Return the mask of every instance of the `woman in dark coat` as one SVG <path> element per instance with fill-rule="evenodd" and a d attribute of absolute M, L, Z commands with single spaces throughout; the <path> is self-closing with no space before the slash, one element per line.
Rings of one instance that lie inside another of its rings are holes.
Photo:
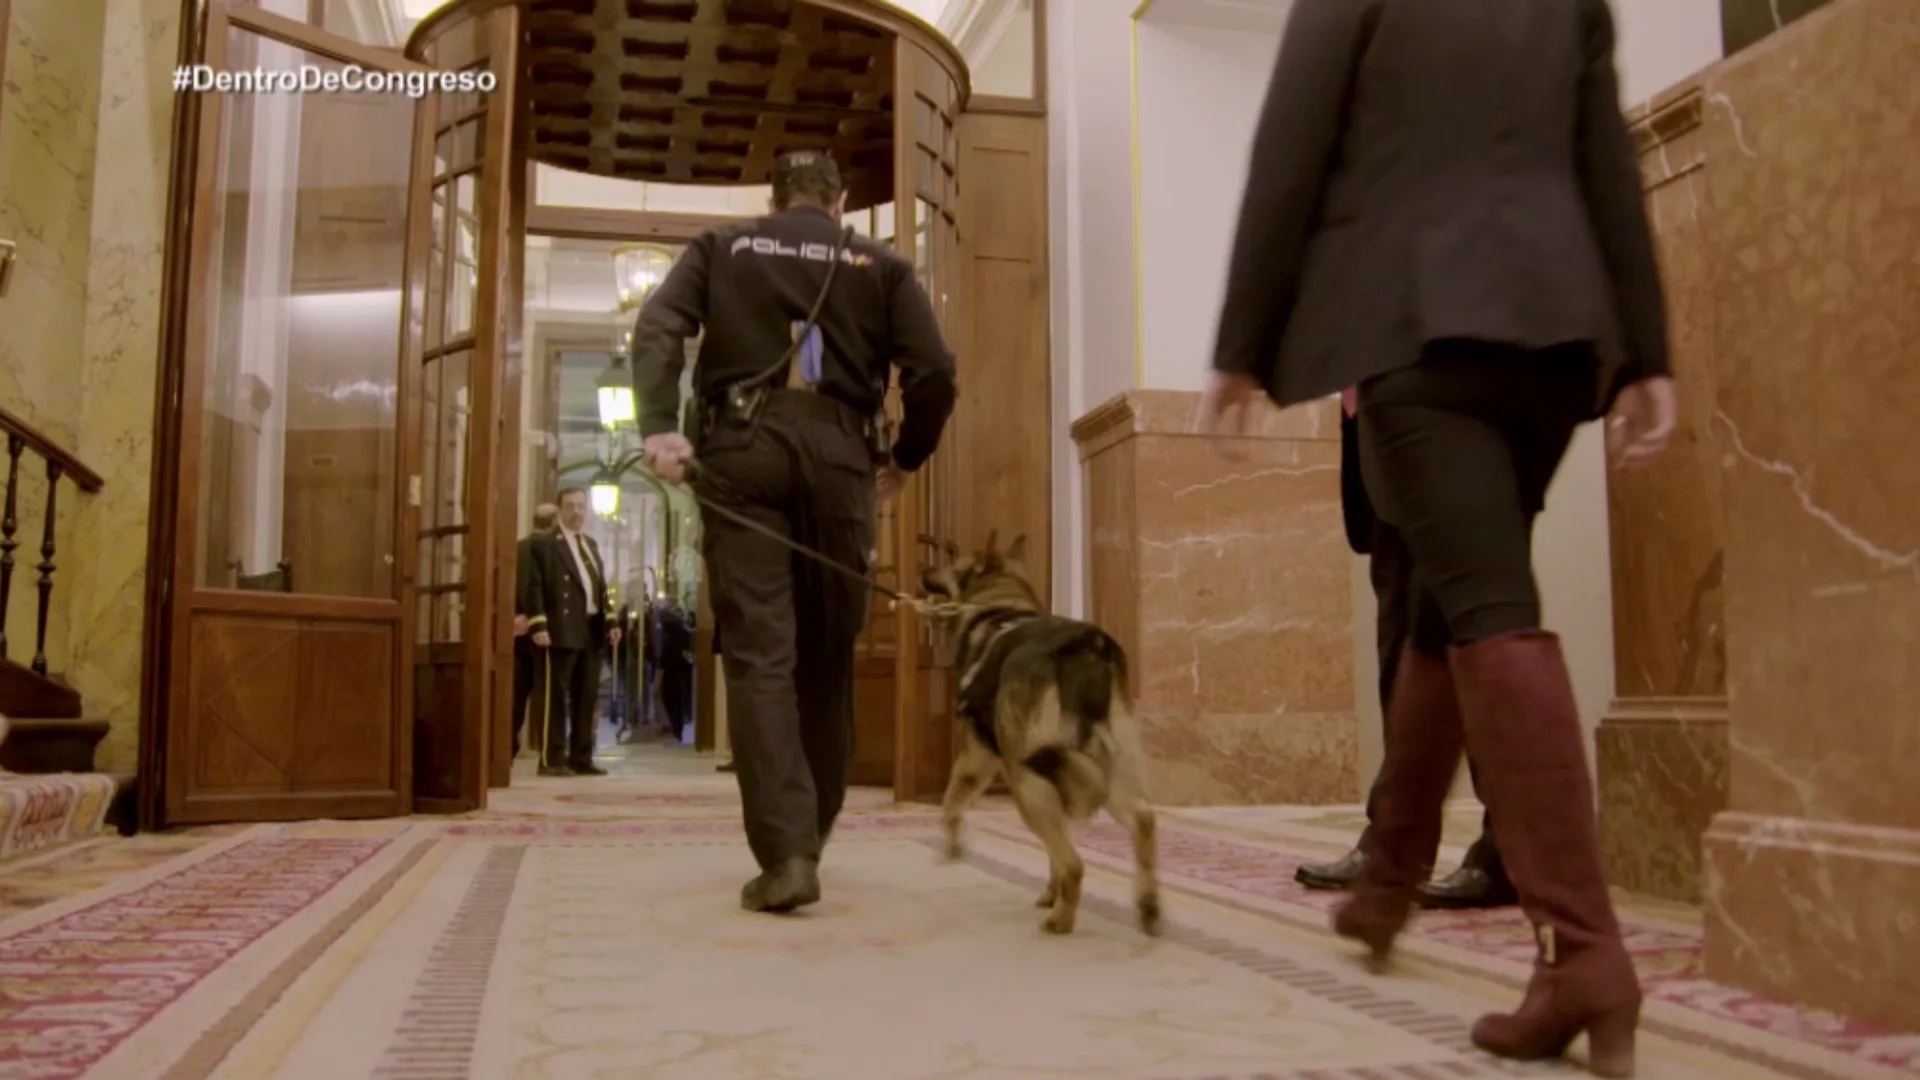
<path fill-rule="evenodd" d="M 1335 918 L 1335 930 L 1386 956 L 1435 860 L 1444 802 L 1464 747 L 1470 747 L 1498 843 L 1540 945 L 1533 979 L 1517 1012 L 1481 1018 L 1472 1035 L 1481 1048 L 1512 1059 L 1556 1056 L 1585 1031 L 1596 1075 L 1629 1076 L 1641 994 L 1606 888 L 1581 725 L 1558 638 L 1543 630 L 1531 562 L 1532 525 L 1577 426 L 1612 410 L 1620 463 L 1641 466 L 1662 452 L 1675 423 L 1664 305 L 1634 146 L 1620 112 L 1612 14 L 1605 0 L 1295 0 L 1258 127 L 1203 413 L 1210 431 L 1230 436 L 1261 390 L 1283 407 L 1357 387 L 1362 473 L 1378 514 L 1402 533 L 1415 562 L 1412 636 L 1396 676 L 1385 766 L 1387 784 L 1366 876 Z"/>

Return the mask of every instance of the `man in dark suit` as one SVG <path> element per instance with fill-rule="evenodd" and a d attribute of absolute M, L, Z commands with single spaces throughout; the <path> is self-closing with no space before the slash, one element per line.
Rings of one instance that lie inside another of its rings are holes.
<path fill-rule="evenodd" d="M 528 590 L 534 579 L 531 550 L 535 538 L 552 530 L 557 520 L 558 507 L 546 502 L 535 508 L 530 534 L 518 541 L 516 556 L 516 613 L 514 621 L 515 649 L 512 751 L 517 758 L 522 744 L 522 730 L 528 714 L 528 704 L 538 684 L 541 666 L 539 652 L 531 640 L 528 611 L 535 605 L 530 604 Z"/>
<path fill-rule="evenodd" d="M 601 556 L 593 539 L 581 532 L 587 520 L 588 498 L 585 490 L 571 486 L 559 492 L 558 528 L 530 539 L 530 583 L 522 597 L 532 642 L 541 651 L 546 689 L 545 733 L 541 776 L 606 775 L 593 761 L 596 736 L 596 705 L 605 647 L 619 643 L 619 628 L 610 626 L 607 613 L 609 598 Z"/>
<path fill-rule="evenodd" d="M 1345 531 L 1352 551 L 1368 557 L 1370 579 L 1376 602 L 1376 639 L 1379 670 L 1378 693 L 1384 723 L 1390 714 L 1389 703 L 1400 654 L 1409 639 L 1413 560 L 1397 528 L 1377 518 L 1360 472 L 1358 431 L 1349 391 L 1342 416 L 1341 496 Z M 1483 818 L 1483 831 L 1455 872 L 1443 879 L 1423 884 L 1418 891 L 1421 905 L 1428 908 L 1469 909 L 1509 906 L 1518 900 L 1500 859 L 1489 819 Z M 1366 808 L 1369 824 L 1350 852 L 1331 863 L 1303 865 L 1296 870 L 1295 881 L 1312 890 L 1344 890 L 1353 886 L 1365 872 L 1370 838 L 1385 790 L 1383 768 L 1369 791 Z"/>

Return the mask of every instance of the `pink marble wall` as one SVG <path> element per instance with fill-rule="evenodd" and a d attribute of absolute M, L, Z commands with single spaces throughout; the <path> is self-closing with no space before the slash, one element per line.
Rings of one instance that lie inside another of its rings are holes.
<path fill-rule="evenodd" d="M 1166 804 L 1351 803 L 1359 798 L 1350 559 L 1340 511 L 1338 418 L 1332 401 L 1285 411 L 1263 409 L 1234 462 L 1222 459 L 1211 442 L 1194 434 L 1198 394 L 1137 389 L 1114 399 L 1076 422 L 1073 432 L 1087 476 L 1091 618 L 1118 637 L 1130 653 L 1154 799 Z"/>
<path fill-rule="evenodd" d="M 1920 79 L 1920 5 L 1911 0 L 1836 0 L 1704 74 L 1706 185 L 1711 208 L 1703 240 L 1717 267 L 1713 301 L 1718 353 L 1724 360 L 1711 432 L 1722 464 L 1726 513 L 1725 595 L 1731 764 L 1729 810 L 1715 817 L 1705 840 L 1706 972 L 1718 980 L 1912 1031 L 1920 1025 L 1920 784 L 1920 467 Z"/>

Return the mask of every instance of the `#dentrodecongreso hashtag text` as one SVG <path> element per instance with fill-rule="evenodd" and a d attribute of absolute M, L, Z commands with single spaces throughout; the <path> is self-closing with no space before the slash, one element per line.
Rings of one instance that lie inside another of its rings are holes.
<path fill-rule="evenodd" d="M 417 99 L 436 92 L 465 93 L 491 93 L 497 84 L 497 75 L 487 70 L 444 71 L 393 71 L 369 70 L 353 63 L 342 67 L 306 65 L 291 69 L 219 70 L 203 64 L 176 68 L 172 84 L 175 92 L 210 92 L 228 94 L 285 93 L 396 93 Z"/>

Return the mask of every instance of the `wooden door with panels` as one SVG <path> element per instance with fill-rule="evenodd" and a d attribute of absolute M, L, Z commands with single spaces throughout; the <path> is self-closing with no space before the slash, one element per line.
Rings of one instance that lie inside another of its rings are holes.
<path fill-rule="evenodd" d="M 910 39 L 900 39 L 896 65 L 895 217 L 897 250 L 909 258 L 951 346 L 967 309 L 956 275 L 961 222 L 956 123 L 964 93 L 959 74 Z M 899 800 L 925 801 L 938 798 L 946 784 L 954 748 L 954 686 L 950 649 L 938 629 L 903 606 L 896 614 L 894 658 L 895 723 L 893 786 Z M 955 481 L 959 462 L 968 451 L 951 424 L 940 448 L 901 493 L 889 524 L 899 590 L 917 595 L 924 572 L 958 556 L 959 513 Z"/>
<path fill-rule="evenodd" d="M 430 104 L 389 92 L 206 94 L 198 100 L 181 320 L 171 560 L 155 570 L 166 575 L 159 808 L 166 823 L 403 815 L 413 807 L 410 719 L 411 583 L 403 568 L 411 518 L 400 479 L 416 421 L 408 410 L 420 299 L 413 283 L 422 252 L 408 215 L 421 181 L 415 166 L 415 126 Z M 420 65 L 267 12 L 210 2 L 200 60 L 219 72 L 297 72 L 305 66 L 385 72 L 422 71 Z"/>
<path fill-rule="evenodd" d="M 516 132 L 514 92 L 520 9 L 506 5 L 439 27 L 420 51 L 437 71 L 490 71 L 497 81 L 492 93 L 441 93 L 433 117 L 422 120 L 424 197 L 421 226 L 425 260 L 420 347 L 414 355 L 416 438 L 409 446 L 408 485 L 415 516 L 408 554 L 417 577 L 412 663 L 414 694 L 409 707 L 413 748 L 415 807 L 422 812 L 460 812 L 482 806 L 490 780 L 505 781 L 510 730 L 513 602 L 518 484 L 495 481 L 517 476 L 521 247 L 513 198 L 524 190 L 524 162 L 512 150 Z"/>

